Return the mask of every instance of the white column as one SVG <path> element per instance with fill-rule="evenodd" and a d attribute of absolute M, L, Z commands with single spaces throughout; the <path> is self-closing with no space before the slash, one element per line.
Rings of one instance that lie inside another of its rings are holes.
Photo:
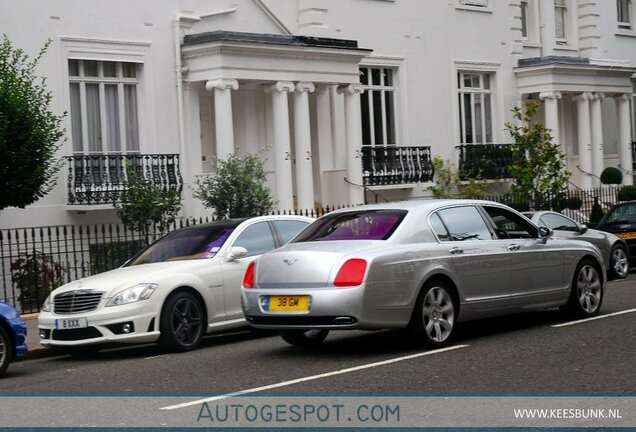
<path fill-rule="evenodd" d="M 562 96 L 560 92 L 543 92 L 539 94 L 540 99 L 544 101 L 545 117 L 545 127 L 551 130 L 552 142 L 558 145 L 562 152 L 560 140 L 559 123 L 559 118 L 558 101 Z"/>
<path fill-rule="evenodd" d="M 296 84 L 294 96 L 294 134 L 296 170 L 296 187 L 297 203 L 298 209 L 303 210 L 313 209 L 315 204 L 311 147 L 311 136 L 309 110 L 309 100 L 308 93 L 315 90 L 314 84 L 309 82 L 300 82 Z"/>
<path fill-rule="evenodd" d="M 352 184 L 348 184 L 349 196 L 349 204 L 360 204 L 364 203 L 364 196 L 362 168 L 362 137 L 360 113 L 360 95 L 363 91 L 362 85 L 357 84 L 351 84 L 338 87 L 338 91 L 344 95 L 345 111 L 347 162 L 347 178 Z"/>
<path fill-rule="evenodd" d="M 592 175 L 586 174 L 592 172 L 592 158 L 590 118 L 590 111 L 589 102 L 592 96 L 591 93 L 583 93 L 573 98 L 577 103 L 578 142 L 579 160 L 579 167 L 584 172 L 580 172 L 581 178 L 580 187 L 584 189 L 589 189 L 593 187 Z"/>
<path fill-rule="evenodd" d="M 540 22 L 541 56 L 549 56 L 554 54 L 554 50 L 556 43 L 556 32 L 555 13 L 554 0 L 539 0 L 540 13 Z"/>
<path fill-rule="evenodd" d="M 631 137 L 630 128 L 630 112 L 629 101 L 632 95 L 628 94 L 622 94 L 622 95 L 615 97 L 616 106 L 618 115 L 618 129 L 619 141 L 618 143 L 620 159 L 620 165 L 624 173 L 623 184 L 628 185 L 634 185 L 632 158 Z M 630 172 L 625 174 L 625 170 Z"/>
<path fill-rule="evenodd" d="M 335 167 L 334 160 L 333 147 L 331 97 L 330 87 L 326 86 L 320 86 L 315 89 L 316 97 L 317 135 L 318 139 L 320 170 L 331 169 Z"/>
<path fill-rule="evenodd" d="M 274 126 L 274 152 L 275 172 L 276 196 L 279 210 L 290 211 L 294 209 L 293 192 L 292 159 L 291 151 L 290 132 L 288 94 L 294 91 L 294 84 L 291 82 L 278 82 L 267 89 L 272 95 L 272 102 Z"/>
<path fill-rule="evenodd" d="M 239 86 L 237 81 L 232 79 L 228 80 L 220 79 L 206 82 L 206 89 L 210 91 L 214 91 L 214 101 L 216 141 L 217 160 L 222 160 L 234 154 L 234 137 L 232 107 L 232 90 L 237 90 Z"/>
<path fill-rule="evenodd" d="M 604 167 L 603 137 L 602 110 L 601 104 L 605 97 L 604 93 L 595 93 L 592 98 L 590 104 L 591 113 L 592 155 L 592 171 L 595 176 L 593 179 L 594 187 L 601 187 L 600 177 Z"/>
<path fill-rule="evenodd" d="M 346 149 L 346 135 L 344 102 L 343 97 L 338 90 L 338 86 L 333 85 L 330 89 L 331 97 L 331 112 L 333 113 L 332 132 L 333 153 L 334 157 L 334 164 L 333 168 L 340 169 L 346 167 L 347 154 Z"/>
<path fill-rule="evenodd" d="M 185 151 L 182 157 L 186 163 L 182 163 L 181 168 L 181 173 L 184 180 L 184 185 L 183 189 L 184 197 L 184 210 L 188 216 L 202 216 L 202 206 L 199 201 L 193 197 L 193 193 L 196 183 L 197 175 L 202 174 L 202 151 L 199 90 L 203 86 L 197 86 L 197 83 L 184 83 L 183 87 L 184 95 L 184 127 Z"/>

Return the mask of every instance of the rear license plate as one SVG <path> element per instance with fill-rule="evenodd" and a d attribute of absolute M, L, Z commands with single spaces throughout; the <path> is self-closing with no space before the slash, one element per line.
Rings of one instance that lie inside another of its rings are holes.
<path fill-rule="evenodd" d="M 616 233 L 615 235 L 623 239 L 636 239 L 636 232 L 625 232 L 621 233 Z"/>
<path fill-rule="evenodd" d="M 309 305 L 309 296 L 265 296 L 264 310 L 269 312 L 284 311 L 308 311 Z"/>
<path fill-rule="evenodd" d="M 74 318 L 72 319 L 55 319 L 55 329 L 60 330 L 86 328 L 88 327 L 87 318 Z"/>

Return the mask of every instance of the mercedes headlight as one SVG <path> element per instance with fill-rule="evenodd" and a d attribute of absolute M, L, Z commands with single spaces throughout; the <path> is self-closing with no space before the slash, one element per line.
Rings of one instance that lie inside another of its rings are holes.
<path fill-rule="evenodd" d="M 41 307 L 41 311 L 48 312 L 52 311 L 51 310 L 51 307 L 50 296 L 51 295 L 47 296 L 42 306 Z"/>
<path fill-rule="evenodd" d="M 117 306 L 147 300 L 158 287 L 158 284 L 148 283 L 143 283 L 128 288 L 121 291 L 112 297 L 105 306 Z"/>

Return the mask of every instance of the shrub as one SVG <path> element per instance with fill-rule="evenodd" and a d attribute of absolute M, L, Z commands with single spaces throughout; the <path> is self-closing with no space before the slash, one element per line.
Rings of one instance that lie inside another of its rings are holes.
<path fill-rule="evenodd" d="M 617 197 L 619 201 L 626 201 L 635 200 L 636 198 L 636 186 L 630 185 L 623 185 L 618 192 Z"/>
<path fill-rule="evenodd" d="M 606 167 L 602 172 L 600 178 L 602 183 L 606 185 L 621 184 L 622 182 L 623 176 L 621 172 L 618 168 L 614 167 Z"/>
<path fill-rule="evenodd" d="M 226 217 L 231 218 L 256 216 L 266 214 L 272 210 L 274 205 L 269 189 L 266 185 L 266 176 L 262 161 L 258 155 L 248 154 L 243 158 L 233 155 L 226 159 L 218 161 L 216 174 L 198 181 L 194 196 L 202 201 L 205 207 L 213 209 L 218 217 Z"/>
<path fill-rule="evenodd" d="M 15 287 L 19 292 L 18 299 L 22 305 L 22 312 L 37 311 L 48 294 L 54 289 L 63 284 L 64 269 L 61 264 L 53 260 L 51 256 L 35 250 L 31 253 L 28 253 L 24 256 L 12 262 L 10 266 L 11 275 L 11 279 Z"/>

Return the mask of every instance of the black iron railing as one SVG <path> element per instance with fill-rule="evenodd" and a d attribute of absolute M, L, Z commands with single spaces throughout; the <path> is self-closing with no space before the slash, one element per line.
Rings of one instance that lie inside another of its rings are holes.
<path fill-rule="evenodd" d="M 411 184 L 432 181 L 434 173 L 431 157 L 430 146 L 362 146 L 363 177 L 365 186 L 392 185 Z"/>
<path fill-rule="evenodd" d="M 459 150 L 459 171 L 461 180 L 478 179 L 503 179 L 510 178 L 510 167 L 513 163 L 514 159 L 510 144 L 470 144 L 455 147 Z"/>
<path fill-rule="evenodd" d="M 632 171 L 636 171 L 636 141 L 632 141 L 631 145 L 632 159 Z"/>
<path fill-rule="evenodd" d="M 83 205 L 110 204 L 121 201 L 121 194 L 127 188 L 129 171 L 132 170 L 163 190 L 181 190 L 183 185 L 180 171 L 178 154 L 144 154 L 140 155 L 77 155 L 67 157 L 68 167 L 68 205 Z"/>

